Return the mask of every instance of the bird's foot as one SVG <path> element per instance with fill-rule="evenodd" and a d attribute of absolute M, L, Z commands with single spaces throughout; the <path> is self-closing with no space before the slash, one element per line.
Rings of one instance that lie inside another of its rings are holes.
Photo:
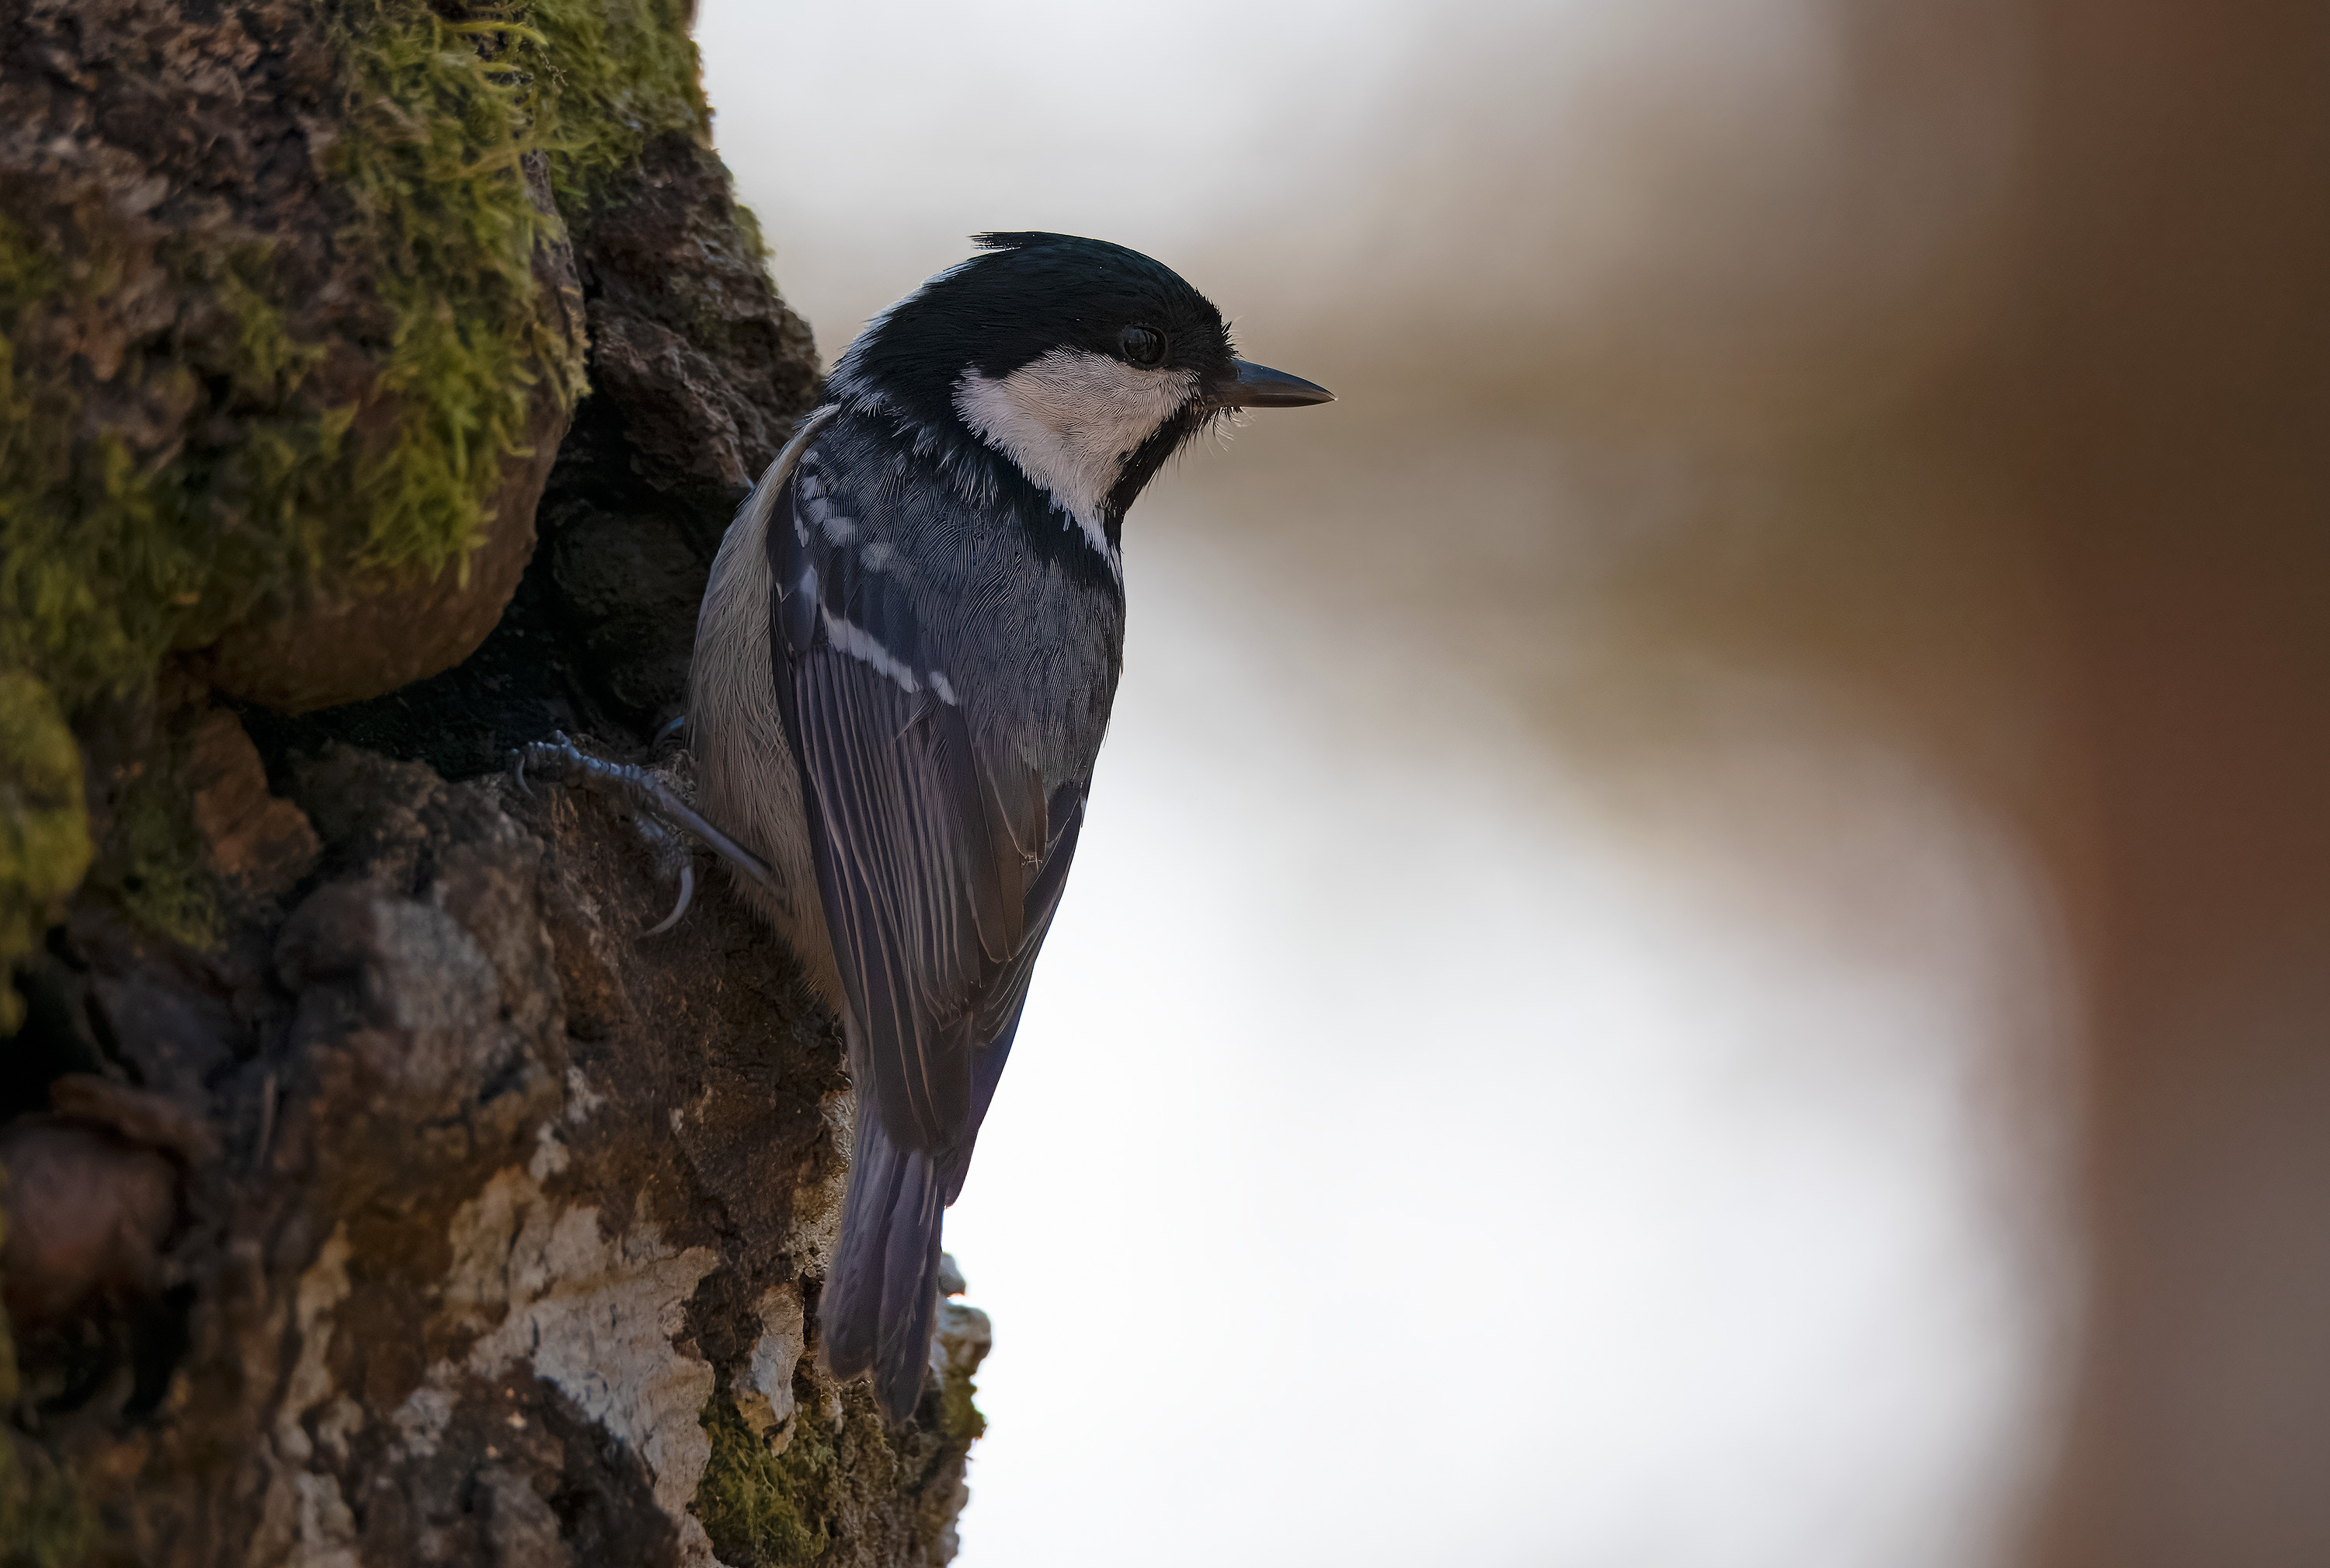
<path fill-rule="evenodd" d="M 758 882 L 769 883 L 772 873 L 764 862 L 709 823 L 652 770 L 587 755 L 564 732 L 554 732 L 548 741 L 527 743 L 511 753 L 512 779 L 520 790 L 530 795 L 529 773 L 536 779 L 616 798 L 632 809 L 637 828 L 666 875 L 677 875 L 681 885 L 677 902 L 668 916 L 644 934 L 658 934 L 674 927 L 692 902 L 695 877 L 691 854 L 682 833 L 695 836 Z"/>

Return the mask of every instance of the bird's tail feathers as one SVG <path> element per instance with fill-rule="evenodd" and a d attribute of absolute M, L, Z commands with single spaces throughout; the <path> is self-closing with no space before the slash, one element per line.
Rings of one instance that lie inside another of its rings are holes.
<path fill-rule="evenodd" d="M 840 1238 L 819 1302 L 826 1368 L 838 1380 L 872 1367 L 876 1395 L 892 1420 L 903 1420 L 919 1401 L 933 1327 L 945 1192 L 938 1160 L 927 1153 L 901 1148 L 887 1136 L 876 1106 L 860 1107 Z"/>

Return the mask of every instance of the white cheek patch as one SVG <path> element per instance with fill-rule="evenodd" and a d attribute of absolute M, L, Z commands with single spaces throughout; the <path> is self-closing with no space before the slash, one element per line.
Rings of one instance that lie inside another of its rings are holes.
<path fill-rule="evenodd" d="M 1103 504 L 1118 481 L 1124 460 L 1188 402 L 1198 386 L 1194 371 L 1144 369 L 1088 351 L 1064 348 L 1052 351 L 999 380 L 968 370 L 954 388 L 954 404 L 968 426 L 1012 459 L 1028 478 L 1047 491 L 1077 523 L 1087 540 L 1121 577 L 1119 556 L 1107 542 L 1102 517 Z"/>

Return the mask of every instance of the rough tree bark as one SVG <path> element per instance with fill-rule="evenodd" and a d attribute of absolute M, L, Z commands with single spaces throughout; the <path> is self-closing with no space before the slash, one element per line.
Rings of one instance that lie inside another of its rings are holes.
<path fill-rule="evenodd" d="M 985 1319 L 951 1303 L 921 1411 L 892 1428 L 861 1386 L 831 1386 L 810 1355 L 851 1111 L 837 1030 L 773 940 L 715 876 L 676 931 L 642 937 L 672 898 L 669 852 L 597 798 L 518 793 L 498 771 L 509 748 L 560 727 L 642 762 L 679 706 L 697 597 L 728 514 L 817 391 L 812 341 L 768 282 L 759 239 L 711 147 L 685 8 L 670 0 L 27 1 L 0 17 L 0 952 L 14 976 L 0 1009 L 0 1162 L 6 1166 L 0 1563 L 211 1564 L 940 1563 L 952 1556 Z"/>

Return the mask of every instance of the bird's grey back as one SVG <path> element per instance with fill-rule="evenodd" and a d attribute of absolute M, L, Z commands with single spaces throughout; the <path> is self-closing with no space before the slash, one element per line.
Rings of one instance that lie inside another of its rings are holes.
<path fill-rule="evenodd" d="M 896 593 L 982 742 L 1030 766 L 1047 792 L 1065 782 L 1087 780 L 1106 726 L 1122 657 L 1122 593 L 1067 515 L 1032 501 L 976 453 L 933 452 L 927 436 L 890 418 L 826 408 L 814 414 L 762 477 L 724 538 L 706 588 L 690 676 L 690 728 L 705 814 L 767 861 L 776 874 L 769 883 L 736 879 L 804 962 L 813 984 L 838 1009 L 842 991 L 820 908 L 799 775 L 779 716 L 770 641 L 772 584 L 766 534 L 782 486 L 794 484 L 800 518 L 851 557 L 867 586 Z"/>
<path fill-rule="evenodd" d="M 881 415 L 844 411 L 814 436 L 794 477 L 802 524 L 824 531 L 830 561 L 844 561 L 861 576 L 838 589 L 845 615 L 859 596 L 898 594 L 921 645 L 916 665 L 941 671 L 982 742 L 1031 764 L 1048 787 L 1088 777 L 1105 729 L 1121 666 L 1124 620 L 1121 589 L 1074 522 L 989 451 L 931 451 L 933 439 L 914 427 Z"/>

